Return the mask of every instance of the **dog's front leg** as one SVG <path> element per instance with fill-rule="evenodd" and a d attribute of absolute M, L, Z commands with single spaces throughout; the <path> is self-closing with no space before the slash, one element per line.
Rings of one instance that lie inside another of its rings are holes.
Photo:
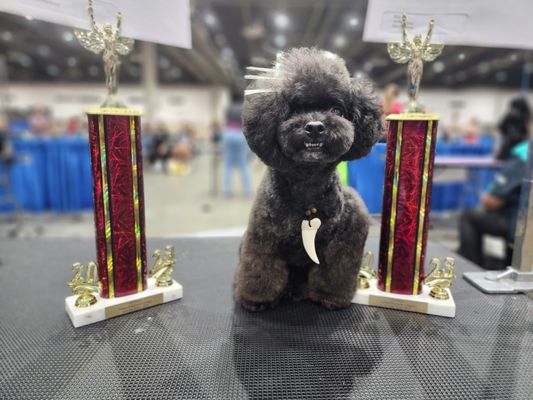
<path fill-rule="evenodd" d="M 356 289 L 357 275 L 359 271 L 364 248 L 364 241 L 357 242 L 342 240 L 340 242 L 334 241 L 330 242 L 324 253 L 324 260 L 318 265 L 313 266 L 309 274 L 309 298 L 327 308 L 332 309 L 345 308 L 350 305 Z"/>
<path fill-rule="evenodd" d="M 274 251 L 269 247 L 269 240 L 251 240 L 249 235 L 246 235 L 243 241 L 240 254 L 240 260 L 236 270 L 235 281 L 235 296 L 237 301 L 246 309 L 250 311 L 262 311 L 275 305 L 280 298 L 287 284 L 288 278 L 288 270 L 286 262 L 274 255 Z"/>

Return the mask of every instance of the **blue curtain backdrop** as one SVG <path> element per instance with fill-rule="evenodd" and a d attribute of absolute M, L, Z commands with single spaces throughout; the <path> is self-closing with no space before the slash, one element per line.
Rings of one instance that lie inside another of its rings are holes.
<path fill-rule="evenodd" d="M 48 211 L 59 212 L 75 212 L 92 208 L 92 189 L 88 140 L 80 137 L 42 138 L 23 139 L 19 137 L 13 141 L 14 148 L 17 159 L 14 165 L 7 170 L 7 166 L 0 163 L 0 174 L 8 173 L 11 178 L 13 190 L 24 210 L 38 212 Z M 380 213 L 382 200 L 386 144 L 378 143 L 366 158 L 348 163 L 348 184 L 358 190 L 371 213 Z M 431 205 L 433 211 L 441 211 L 468 207 L 478 204 L 480 187 L 483 191 L 495 175 L 492 169 L 477 168 L 469 170 L 467 182 L 457 182 L 434 184 Z M 436 155 L 491 155 L 494 144 L 490 138 L 484 138 L 479 144 L 449 143 L 437 143 Z M 12 211 L 12 206 L 0 206 L 0 211 Z M 0 199 L 3 194 L 0 188 Z"/>

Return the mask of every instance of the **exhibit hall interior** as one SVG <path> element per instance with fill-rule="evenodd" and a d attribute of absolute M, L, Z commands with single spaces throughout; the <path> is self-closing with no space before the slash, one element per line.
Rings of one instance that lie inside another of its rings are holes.
<path fill-rule="evenodd" d="M 533 89 L 533 2 L 516 0 L 512 6 L 497 0 L 442 1 L 438 0 L 134 0 L 1 0 L 0 13 L 0 399 L 66 399 L 529 399 L 533 398 Z"/>

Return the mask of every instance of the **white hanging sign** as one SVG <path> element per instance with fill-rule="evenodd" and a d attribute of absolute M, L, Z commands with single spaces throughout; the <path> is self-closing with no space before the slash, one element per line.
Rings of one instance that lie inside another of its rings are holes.
<path fill-rule="evenodd" d="M 123 36 L 145 41 L 186 48 L 191 48 L 191 32 L 189 0 L 94 0 L 94 12 L 97 23 L 108 22 L 115 23 L 117 12 L 121 11 L 123 19 L 122 30 Z M 87 10 L 88 4 L 87 0 L 0 0 L 0 11 L 30 17 L 35 19 L 84 29 L 89 29 L 88 15 Z"/>
<path fill-rule="evenodd" d="M 401 16 L 404 12 L 408 18 L 408 28 L 409 32 L 426 34 L 430 18 L 435 18 L 435 27 L 433 37 L 434 43 L 502 48 L 533 49 L 533 26 L 531 19 L 533 12 L 533 0 L 514 0 L 510 1 L 494 0 L 369 0 L 363 37 L 363 41 L 374 42 L 388 42 L 401 40 Z"/>

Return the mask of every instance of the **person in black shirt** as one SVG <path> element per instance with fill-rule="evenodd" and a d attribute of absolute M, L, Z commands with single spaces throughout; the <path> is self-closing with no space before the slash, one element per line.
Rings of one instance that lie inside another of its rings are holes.
<path fill-rule="evenodd" d="M 525 140 L 529 137 L 529 127 L 531 116 L 531 112 L 528 100 L 522 96 L 514 99 L 510 102 L 508 111 L 503 118 L 498 127 L 501 138 L 501 142 L 496 154 L 496 158 L 500 160 L 505 160 L 509 157 L 514 146 Z"/>
<path fill-rule="evenodd" d="M 467 209 L 461 216 L 459 229 L 460 239 L 460 246 L 458 251 L 460 255 L 477 264 L 484 267 L 482 248 L 482 238 L 484 234 L 502 237 L 508 242 L 512 242 L 517 219 L 522 181 L 526 174 L 528 146 L 528 141 L 523 141 L 512 148 L 510 156 L 503 165 L 501 171 L 497 174 L 488 191 L 482 198 L 482 208 Z"/>

